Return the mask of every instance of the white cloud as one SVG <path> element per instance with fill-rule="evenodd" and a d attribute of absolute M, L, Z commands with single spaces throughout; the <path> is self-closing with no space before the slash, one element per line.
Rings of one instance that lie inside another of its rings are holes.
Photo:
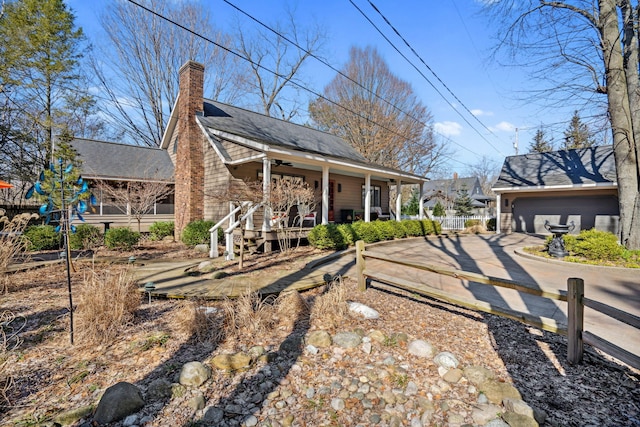
<path fill-rule="evenodd" d="M 482 116 L 493 116 L 493 112 L 489 111 L 485 111 L 480 109 L 474 109 L 470 110 L 473 115 L 477 117 Z"/>
<path fill-rule="evenodd" d="M 516 126 L 511 123 L 504 121 L 503 121 L 492 127 L 491 126 L 491 130 L 501 131 L 506 132 L 512 132 L 515 130 Z"/>
<path fill-rule="evenodd" d="M 450 121 L 446 121 L 444 122 L 438 122 L 434 124 L 435 131 L 439 133 L 446 136 L 453 136 L 460 135 L 462 127 L 459 123 Z"/>

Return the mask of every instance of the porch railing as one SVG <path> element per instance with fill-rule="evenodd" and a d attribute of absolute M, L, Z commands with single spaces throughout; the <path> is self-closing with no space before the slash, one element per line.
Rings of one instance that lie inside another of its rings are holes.
<path fill-rule="evenodd" d="M 225 260 L 231 260 L 235 259 L 233 236 L 234 231 L 243 221 L 252 222 L 253 215 L 258 208 L 262 207 L 262 203 L 259 203 L 252 206 L 250 208 L 241 218 L 231 222 L 231 217 L 232 218 L 245 207 L 252 205 L 252 203 L 247 201 L 236 207 L 232 210 L 209 230 L 210 234 L 210 258 L 218 258 L 218 229 L 222 227 L 224 223 L 228 220 L 230 221 L 228 228 L 224 229 L 225 239 Z"/>

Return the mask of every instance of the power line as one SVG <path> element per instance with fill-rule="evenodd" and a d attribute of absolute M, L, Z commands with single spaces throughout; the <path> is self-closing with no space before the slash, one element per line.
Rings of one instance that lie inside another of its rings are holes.
<path fill-rule="evenodd" d="M 286 79 L 286 77 L 279 73 L 268 68 L 261 64 L 257 63 L 235 51 L 214 41 L 203 35 L 145 6 L 140 4 L 133 0 L 127 0 L 131 3 L 162 19 L 203 40 L 216 46 L 241 59 L 246 61 L 259 68 L 281 78 Z M 345 110 L 350 113 L 378 126 L 383 129 L 403 138 L 407 137 L 399 133 L 368 118 L 357 112 L 334 101 L 315 91 L 300 84 L 293 80 L 289 79 L 289 82 L 299 88 L 308 92 L 317 97 Z M 458 145 L 473 154 L 478 154 L 459 144 Z"/>
<path fill-rule="evenodd" d="M 417 71 L 424 80 L 428 82 L 431 86 L 438 94 L 474 131 L 498 153 L 504 156 L 504 154 L 497 148 L 481 133 L 462 115 L 444 95 L 414 63 L 405 55 L 398 48 L 366 14 L 366 13 L 355 4 L 353 0 L 348 0 L 376 30 L 391 46 L 399 55 Z M 406 44 L 409 45 L 404 38 L 399 33 L 371 2 L 369 2 L 374 9 L 379 13 L 387 23 Z M 444 87 L 448 88 L 437 76 L 424 61 L 421 62 L 432 72 Z M 454 96 L 466 110 L 470 112 L 458 98 Z M 485 125 L 480 122 L 483 126 L 493 134 Z M 411 46 L 408 47 L 417 55 Z M 471 113 L 474 118 L 479 121 L 480 120 Z"/>
<path fill-rule="evenodd" d="M 378 99 L 422 125 L 426 127 L 430 127 L 430 125 L 422 121 L 398 107 L 394 104 L 379 95 L 344 73 L 333 65 L 301 46 L 296 42 L 291 40 L 287 37 L 236 5 L 227 0 L 223 0 L 224 2 L 263 27 L 272 32 L 295 47 L 304 52 L 343 77 L 369 93 Z M 467 148 L 448 137 L 432 129 L 433 133 L 446 139 L 452 143 L 474 154 L 476 154 Z"/>

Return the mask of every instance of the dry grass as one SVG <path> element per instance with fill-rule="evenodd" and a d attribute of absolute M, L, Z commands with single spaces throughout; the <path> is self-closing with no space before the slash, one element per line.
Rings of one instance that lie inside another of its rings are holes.
<path fill-rule="evenodd" d="M 316 320 L 329 328 L 334 329 L 349 319 L 349 312 L 347 302 L 347 290 L 342 278 L 337 278 L 326 285 L 323 293 L 315 298 L 312 309 L 311 316 L 312 321 Z"/>
<path fill-rule="evenodd" d="M 0 229 L 2 232 L 0 235 L 0 275 L 0 291 L 7 293 L 10 281 L 6 276 L 5 270 L 18 254 L 22 253 L 26 250 L 27 242 L 23 237 L 22 233 L 32 218 L 37 217 L 37 214 L 19 214 L 10 220 L 4 215 L 4 211 L 0 209 Z"/>
<path fill-rule="evenodd" d="M 6 404 L 11 404 L 7 396 L 15 383 L 11 374 L 11 352 L 20 346 L 22 342 L 20 338 L 20 333 L 24 328 L 26 324 L 26 319 L 17 316 L 11 311 L 5 310 L 0 313 L 0 404 L 0 408 Z"/>
<path fill-rule="evenodd" d="M 133 321 L 134 313 L 141 303 L 141 296 L 135 283 L 125 268 L 117 268 L 102 272 L 90 271 L 76 296 L 77 306 L 76 314 L 79 343 L 86 345 L 103 344 L 111 342 L 118 337 L 120 331 Z"/>
<path fill-rule="evenodd" d="M 275 316 L 280 327 L 291 332 L 296 326 L 303 326 L 308 324 L 310 309 L 309 305 L 304 297 L 297 291 L 291 291 L 279 295 L 275 302 Z"/>
<path fill-rule="evenodd" d="M 213 343 L 218 342 L 224 338 L 224 332 L 222 328 L 222 320 L 216 308 L 211 307 L 207 307 L 207 302 L 203 300 L 184 300 L 177 309 L 174 318 L 175 325 L 178 331 L 191 337 L 200 343 L 211 342 Z"/>
<path fill-rule="evenodd" d="M 262 299 L 260 295 L 254 292 L 243 295 L 233 300 L 228 299 L 223 302 L 222 307 L 224 319 L 223 322 L 227 337 L 235 337 L 260 335 L 265 333 L 275 325 L 275 320 L 273 314 L 273 298 Z"/>

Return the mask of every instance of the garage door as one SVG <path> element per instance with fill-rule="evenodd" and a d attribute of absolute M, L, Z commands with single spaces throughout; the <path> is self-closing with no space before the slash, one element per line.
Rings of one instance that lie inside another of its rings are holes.
<path fill-rule="evenodd" d="M 551 223 L 569 224 L 572 220 L 576 226 L 575 233 L 581 229 L 589 229 L 594 228 L 605 231 L 610 231 L 617 235 L 619 214 L 618 199 L 613 196 L 579 196 L 579 197 L 517 198 L 513 201 L 513 216 L 512 223 L 513 231 L 545 234 L 549 234 L 544 227 L 546 219 Z"/>

